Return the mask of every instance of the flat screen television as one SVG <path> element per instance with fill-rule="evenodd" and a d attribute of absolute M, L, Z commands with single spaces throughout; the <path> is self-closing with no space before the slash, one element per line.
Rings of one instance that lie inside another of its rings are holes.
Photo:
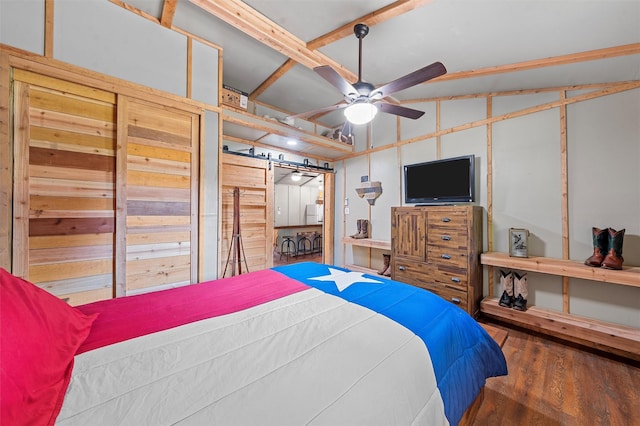
<path fill-rule="evenodd" d="M 475 201 L 475 173 L 474 169 L 475 155 L 464 156 L 408 165 L 404 165 L 404 178 L 405 204 L 449 204 Z"/>

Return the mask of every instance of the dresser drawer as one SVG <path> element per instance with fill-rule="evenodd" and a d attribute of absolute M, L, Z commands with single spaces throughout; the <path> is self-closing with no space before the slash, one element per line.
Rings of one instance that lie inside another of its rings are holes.
<path fill-rule="evenodd" d="M 467 250 L 469 241 L 467 235 L 466 228 L 441 228 L 433 227 L 429 229 L 427 237 L 427 242 L 429 246 L 437 246 L 450 248 L 452 249 Z"/>
<path fill-rule="evenodd" d="M 444 287 L 464 292 L 465 294 L 468 290 L 468 275 L 466 269 L 441 269 L 435 266 L 433 269 L 432 277 L 434 281 L 443 285 Z"/>
<path fill-rule="evenodd" d="M 400 261 L 392 264 L 393 269 L 393 279 L 402 282 L 414 285 L 422 286 L 429 285 L 433 288 L 448 289 L 457 291 L 463 293 L 467 293 L 467 283 L 468 281 L 466 269 L 461 268 L 422 264 L 408 263 L 404 263 Z"/>
<path fill-rule="evenodd" d="M 431 281 L 430 276 L 433 270 L 431 266 L 425 263 L 408 262 L 404 262 L 401 260 L 394 260 L 392 263 L 392 278 L 395 280 L 414 285 L 420 285 L 428 280 Z"/>
<path fill-rule="evenodd" d="M 468 258 L 469 254 L 467 250 L 462 249 L 434 246 L 429 246 L 427 258 L 429 263 L 436 265 L 439 267 L 447 267 L 465 269 L 467 268 Z"/>
<path fill-rule="evenodd" d="M 463 210 L 433 210 L 428 212 L 427 219 L 428 232 L 431 229 L 441 229 L 445 230 L 452 229 L 463 231 L 466 237 L 467 221 L 467 212 Z"/>
<path fill-rule="evenodd" d="M 446 287 L 440 283 L 435 282 L 429 283 L 426 282 L 415 285 L 422 288 L 423 288 L 432 292 L 436 294 L 446 300 L 460 306 L 462 309 L 467 310 L 467 293 L 462 291 Z"/>

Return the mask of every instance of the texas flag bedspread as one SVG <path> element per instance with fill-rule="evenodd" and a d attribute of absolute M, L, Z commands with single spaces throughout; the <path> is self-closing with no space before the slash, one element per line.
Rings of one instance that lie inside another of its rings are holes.
<path fill-rule="evenodd" d="M 456 424 L 488 377 L 506 374 L 506 364 L 500 348 L 472 318 L 455 306 L 426 291 L 394 281 L 317 263 L 300 263 L 175 289 L 90 304 L 79 307 L 85 314 L 99 313 L 91 332 L 76 357 L 74 371 L 57 424 L 447 424 Z"/>

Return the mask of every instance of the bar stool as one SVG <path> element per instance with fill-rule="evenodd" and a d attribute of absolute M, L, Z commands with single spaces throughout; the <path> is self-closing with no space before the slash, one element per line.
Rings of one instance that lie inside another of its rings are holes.
<path fill-rule="evenodd" d="M 320 233 L 314 232 L 313 236 L 312 245 L 312 252 L 315 253 L 322 253 L 322 234 Z"/>
<path fill-rule="evenodd" d="M 296 256 L 297 254 L 296 242 L 293 240 L 293 236 L 286 235 L 282 237 L 280 252 L 280 260 L 282 260 L 282 256 L 285 255 L 288 263 L 289 259 L 289 256 Z"/>
<path fill-rule="evenodd" d="M 312 244 L 308 233 L 297 233 L 297 252 L 303 255 L 306 255 L 307 253 L 311 253 L 312 249 Z"/>

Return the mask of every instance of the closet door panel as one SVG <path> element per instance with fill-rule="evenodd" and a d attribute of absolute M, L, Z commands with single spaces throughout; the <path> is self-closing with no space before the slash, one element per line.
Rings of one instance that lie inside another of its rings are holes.
<path fill-rule="evenodd" d="M 123 174 L 123 189 L 126 193 L 126 215 L 125 294 L 131 294 L 194 283 L 197 279 L 195 257 L 197 250 L 197 170 L 196 164 L 198 141 L 198 116 L 172 108 L 129 99 L 126 108 L 126 170 Z"/>
<path fill-rule="evenodd" d="M 114 297 L 114 251 L 116 112 L 114 95 L 75 84 L 25 71 L 16 70 L 14 77 L 14 160 L 16 166 L 14 184 L 14 254 L 13 271 L 74 305 Z"/>

